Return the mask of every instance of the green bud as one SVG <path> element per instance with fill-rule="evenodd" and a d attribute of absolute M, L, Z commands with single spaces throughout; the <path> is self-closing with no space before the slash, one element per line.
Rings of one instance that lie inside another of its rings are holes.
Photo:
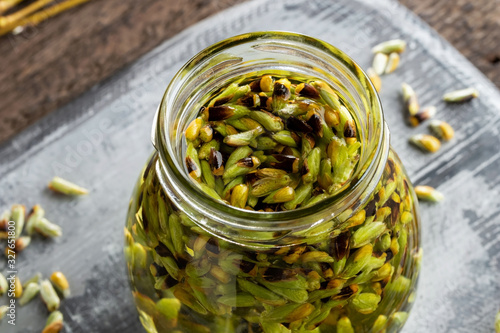
<path fill-rule="evenodd" d="M 376 310 L 381 299 L 379 295 L 371 293 L 361 293 L 356 295 L 351 299 L 350 303 L 353 308 L 357 311 L 363 314 L 370 314 Z"/>
<path fill-rule="evenodd" d="M 377 333 L 381 332 L 385 329 L 387 322 L 387 316 L 383 315 L 379 315 L 375 321 L 372 327 L 372 331 L 375 333 Z"/>
<path fill-rule="evenodd" d="M 384 222 L 372 222 L 357 229 L 352 235 L 350 240 L 352 248 L 357 248 L 365 245 L 369 243 L 374 239 L 380 236 L 386 230 L 386 226 Z"/>
<path fill-rule="evenodd" d="M 265 111 L 251 111 L 249 115 L 250 118 L 256 121 L 262 125 L 265 129 L 269 131 L 274 132 L 282 131 L 284 128 L 284 124 L 281 118 L 270 113 Z"/>
<path fill-rule="evenodd" d="M 180 311 L 181 305 L 180 301 L 176 298 L 161 298 L 156 304 L 156 308 L 160 314 L 161 313 L 166 319 L 177 319 L 179 311 Z"/>
<path fill-rule="evenodd" d="M 293 147 L 297 147 L 298 145 L 297 143 L 292 136 L 290 131 L 284 130 L 271 134 L 271 137 L 276 141 L 286 146 Z"/>
<path fill-rule="evenodd" d="M 354 333 L 354 330 L 351 323 L 350 319 L 346 316 L 345 316 L 341 318 L 340 318 L 337 323 L 337 333 Z"/>
<path fill-rule="evenodd" d="M 404 325 L 408 318 L 409 314 L 408 312 L 396 312 L 391 316 L 392 322 L 397 328 L 401 328 Z"/>

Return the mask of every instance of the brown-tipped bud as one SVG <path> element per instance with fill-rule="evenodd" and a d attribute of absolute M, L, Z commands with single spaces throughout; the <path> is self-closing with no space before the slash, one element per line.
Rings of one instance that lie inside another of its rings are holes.
<path fill-rule="evenodd" d="M 449 92 L 443 95 L 443 100 L 447 102 L 453 103 L 457 103 L 469 101 L 479 96 L 479 93 L 477 89 L 473 88 L 467 88 L 465 89 Z"/>
<path fill-rule="evenodd" d="M 208 121 L 218 121 L 227 119 L 234 115 L 234 108 L 224 105 L 222 105 L 218 106 L 208 107 Z"/>
<path fill-rule="evenodd" d="M 415 135 L 410 138 L 410 142 L 421 149 L 425 151 L 434 153 L 435 152 L 440 149 L 441 144 L 439 140 L 435 137 L 431 135 L 423 134 L 419 134 Z"/>
<path fill-rule="evenodd" d="M 200 117 L 203 121 L 208 121 L 209 115 L 208 108 L 207 108 L 204 106 L 202 106 L 199 111 Z"/>
<path fill-rule="evenodd" d="M 275 168 L 287 171 L 288 172 L 294 173 L 298 172 L 300 159 L 292 155 L 275 154 L 271 155 L 276 159 L 276 162 L 270 162 L 270 165 Z"/>
<path fill-rule="evenodd" d="M 200 128 L 199 138 L 204 142 L 208 142 L 212 140 L 213 138 L 213 130 L 211 126 L 212 125 L 207 124 Z"/>
<path fill-rule="evenodd" d="M 447 141 L 451 140 L 454 136 L 454 131 L 452 127 L 447 123 L 443 121 L 439 120 L 433 120 L 429 125 L 430 129 L 440 138 L 443 140 Z"/>
<path fill-rule="evenodd" d="M 259 107 L 260 105 L 260 99 L 258 95 L 256 94 L 250 94 L 243 97 L 238 100 L 238 104 L 243 105 L 249 107 Z"/>
<path fill-rule="evenodd" d="M 5 210 L 0 217 L 0 232 L 7 232 L 8 230 L 8 223 L 10 220 L 11 214 L 10 210 Z"/>
<path fill-rule="evenodd" d="M 223 157 L 221 153 L 213 148 L 211 148 L 209 158 L 209 163 L 212 169 L 212 173 L 217 176 L 221 176 L 224 172 Z"/>
<path fill-rule="evenodd" d="M 186 157 L 186 166 L 188 170 L 189 175 L 193 178 L 199 178 L 198 172 L 199 173 L 201 173 L 201 171 L 198 167 L 194 160 L 190 156 Z"/>
<path fill-rule="evenodd" d="M 330 252 L 333 257 L 338 261 L 342 259 L 346 256 L 349 251 L 350 247 L 350 233 L 348 232 L 344 232 L 339 235 L 335 238 L 331 244 L 330 248 Z"/>
<path fill-rule="evenodd" d="M 307 122 L 311 127 L 313 129 L 314 133 L 320 137 L 323 137 L 323 129 L 321 117 L 317 112 L 313 113 Z"/>
<path fill-rule="evenodd" d="M 355 124 L 353 119 L 346 121 L 344 127 L 344 137 L 347 138 L 355 138 L 356 136 L 356 129 Z"/>
<path fill-rule="evenodd" d="M 261 79 L 257 79 L 257 80 L 252 81 L 249 85 L 252 92 L 261 92 L 261 88 L 260 85 Z"/>
<path fill-rule="evenodd" d="M 436 107 L 432 106 L 428 106 L 428 107 L 423 108 L 417 112 L 414 116 L 410 116 L 409 121 L 412 126 L 415 127 L 417 126 L 426 120 L 427 120 L 433 117 L 436 113 Z"/>
<path fill-rule="evenodd" d="M 234 94 L 230 94 L 232 95 L 225 96 L 220 98 L 216 100 L 213 104 L 214 107 L 217 106 L 223 105 L 229 102 L 233 98 Z"/>
<path fill-rule="evenodd" d="M 295 92 L 297 94 L 308 98 L 317 99 L 319 98 L 319 92 L 311 85 L 307 83 L 301 83 L 296 87 Z"/>
<path fill-rule="evenodd" d="M 302 140 L 303 146 L 305 142 L 311 150 L 315 147 L 315 141 L 314 137 L 310 134 L 307 134 L 303 136 Z"/>
<path fill-rule="evenodd" d="M 61 331 L 64 325 L 63 322 L 63 316 L 61 312 L 59 311 L 55 311 L 50 314 L 50 315 L 47 320 L 46 325 L 42 333 L 57 333 Z"/>
<path fill-rule="evenodd" d="M 272 109 L 276 111 L 276 110 L 280 110 L 285 107 L 286 103 L 287 100 L 291 97 L 291 93 L 289 89 L 283 84 L 279 82 L 275 82 L 274 87 L 272 98 Z"/>
<path fill-rule="evenodd" d="M 413 116 L 417 114 L 419 110 L 419 104 L 415 92 L 409 84 L 403 83 L 402 86 L 402 90 L 403 100 L 405 104 L 405 106 L 410 116 Z"/>
<path fill-rule="evenodd" d="M 259 96 L 260 102 L 259 104 L 261 108 L 269 108 L 267 107 L 271 104 L 268 104 L 268 99 L 271 99 L 264 93 L 260 93 Z"/>
<path fill-rule="evenodd" d="M 5 254 L 7 257 L 15 253 L 17 254 L 21 252 L 27 247 L 28 247 L 31 241 L 31 237 L 29 236 L 23 236 L 15 240 L 14 247 L 14 249 L 9 248 L 11 247 L 6 247 L 5 250 Z"/>
<path fill-rule="evenodd" d="M 253 168 L 258 165 L 260 165 L 260 162 L 258 158 L 253 156 L 245 158 L 239 160 L 236 164 L 237 165 L 240 167 Z"/>
<path fill-rule="evenodd" d="M 309 133 L 313 131 L 313 128 L 303 120 L 299 118 L 292 116 L 287 119 L 287 126 L 288 130 L 306 133 Z"/>

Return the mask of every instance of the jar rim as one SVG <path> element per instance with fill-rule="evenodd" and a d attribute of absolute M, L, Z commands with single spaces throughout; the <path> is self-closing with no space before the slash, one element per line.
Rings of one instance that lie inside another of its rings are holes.
<path fill-rule="evenodd" d="M 255 230 L 264 230 L 272 227 L 274 231 L 278 221 L 280 230 L 288 229 L 292 227 L 303 227 L 299 220 L 305 217 L 316 216 L 315 222 L 319 223 L 339 215 L 349 204 L 353 204 L 356 200 L 355 193 L 360 193 L 381 176 L 380 162 L 387 159 L 389 148 L 389 132 L 386 125 L 379 97 L 367 75 L 358 64 L 342 51 L 330 44 L 317 38 L 298 33 L 283 31 L 263 31 L 242 34 L 225 39 L 210 46 L 201 51 L 189 60 L 184 65 L 175 75 L 166 89 L 153 124 L 152 139 L 159 154 L 161 163 L 157 166 L 158 174 L 166 178 L 159 177 L 162 184 L 166 181 L 173 188 L 169 193 L 178 198 L 177 202 L 186 202 L 200 214 L 224 224 Z M 168 120 L 166 116 L 170 102 L 175 98 L 177 86 L 189 70 L 210 57 L 230 47 L 256 41 L 279 40 L 284 40 L 298 42 L 318 49 L 348 65 L 357 79 L 366 83 L 364 87 L 373 107 L 369 112 L 376 112 L 380 120 L 379 137 L 375 139 L 378 143 L 369 164 L 357 179 L 351 180 L 349 186 L 339 193 L 318 202 L 310 206 L 287 211 L 267 212 L 261 212 L 237 208 L 214 199 L 202 192 L 187 175 L 184 171 L 182 162 L 176 159 L 172 144 L 168 136 Z"/>

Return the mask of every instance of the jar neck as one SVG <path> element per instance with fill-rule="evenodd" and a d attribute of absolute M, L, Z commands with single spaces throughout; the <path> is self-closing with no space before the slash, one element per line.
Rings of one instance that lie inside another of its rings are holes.
<path fill-rule="evenodd" d="M 274 241 L 276 233 L 287 233 L 307 229 L 333 219 L 341 220 L 349 211 L 353 211 L 368 198 L 382 175 L 389 151 L 389 132 L 385 124 L 379 98 L 367 76 L 355 62 L 339 50 L 326 43 L 304 35 L 281 32 L 259 32 L 234 37 L 220 42 L 201 52 L 190 60 L 175 76 L 168 87 L 159 108 L 153 127 L 153 142 L 159 154 L 156 170 L 161 183 L 167 194 L 177 207 L 211 232 L 227 238 L 232 238 L 231 231 L 242 230 L 264 233 L 275 233 L 267 240 Z M 184 168 L 182 135 L 186 127 L 209 96 L 235 76 L 263 72 L 267 74 L 284 75 L 290 73 L 315 77 L 324 81 L 336 89 L 353 112 L 359 125 L 362 148 L 358 167 L 343 191 L 312 206 L 291 211 L 269 212 L 258 212 L 236 208 L 215 200 L 203 193 L 189 178 Z M 242 238 L 241 242 L 252 241 L 251 233 L 246 240 Z M 256 239 L 267 239 L 261 235 Z"/>

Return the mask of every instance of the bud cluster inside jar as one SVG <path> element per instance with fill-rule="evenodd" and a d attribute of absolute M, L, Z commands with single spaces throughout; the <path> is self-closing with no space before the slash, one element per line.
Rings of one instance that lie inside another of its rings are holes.
<path fill-rule="evenodd" d="M 207 195 L 237 207 L 265 211 L 290 210 L 311 205 L 340 192 L 353 173 L 359 159 L 361 146 L 355 119 L 337 93 L 324 82 L 309 78 L 264 75 L 238 78 L 216 93 L 200 111 L 199 116 L 190 123 L 185 132 L 187 144 L 185 161 L 188 173 Z"/>
<path fill-rule="evenodd" d="M 148 332 L 218 332 L 311 333 L 390 332 L 399 330 L 406 320 L 414 295 L 420 257 L 414 196 L 398 157 L 389 149 L 389 157 L 380 168 L 382 176 L 374 182 L 363 202 L 345 210 L 341 215 L 307 229 L 291 232 L 285 236 L 296 241 L 286 244 L 263 241 L 263 246 L 249 247 L 208 232 L 174 201 L 170 199 L 157 177 L 158 153 L 153 156 L 141 175 L 131 202 L 126 230 L 126 257 L 141 322 Z M 237 78 L 207 98 L 197 117 L 186 126 L 183 159 L 190 178 L 205 194 L 237 208 L 268 212 L 301 209 L 343 192 L 357 175 L 357 166 L 363 147 L 356 118 L 341 95 L 324 82 L 308 77 L 264 74 Z M 252 234 L 255 239 L 264 233 L 240 229 L 241 234 Z M 284 239 L 279 231 L 267 230 L 272 237 Z"/>

